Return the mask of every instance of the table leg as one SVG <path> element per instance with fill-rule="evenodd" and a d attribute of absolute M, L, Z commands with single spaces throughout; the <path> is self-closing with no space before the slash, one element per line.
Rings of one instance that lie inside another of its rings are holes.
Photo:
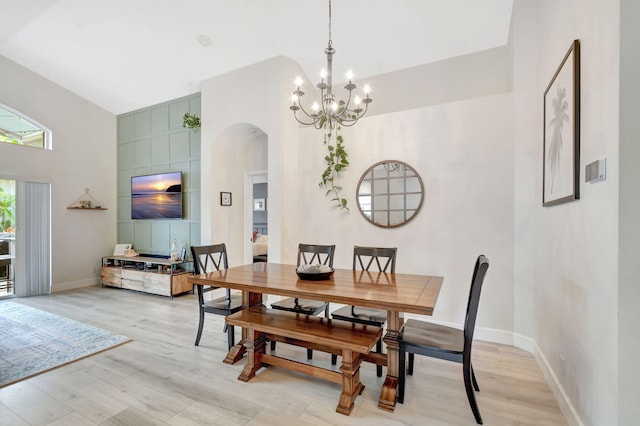
<path fill-rule="evenodd" d="M 397 393 L 399 369 L 399 344 L 398 337 L 404 323 L 403 313 L 399 312 L 387 311 L 387 331 L 383 339 L 387 347 L 387 374 L 383 385 L 381 391 L 378 408 L 393 412 L 397 401 Z"/>
<path fill-rule="evenodd" d="M 248 329 L 247 332 L 247 338 L 245 341 L 244 345 L 247 351 L 247 362 L 243 370 L 237 379 L 246 382 L 255 376 L 255 374 L 260 368 L 264 366 L 261 359 L 262 354 L 265 353 L 266 337 L 263 333 Z"/>
<path fill-rule="evenodd" d="M 346 350 L 342 350 L 342 363 L 340 369 L 342 373 L 342 390 L 336 412 L 346 415 L 350 414 L 354 406 L 355 398 L 363 393 L 364 386 L 360 381 L 359 371 L 362 360 L 361 354 Z"/>
<path fill-rule="evenodd" d="M 239 342 L 234 345 L 229 351 L 223 361 L 226 364 L 232 365 L 241 360 L 246 352 L 246 348 L 244 344 L 246 337 L 246 333 L 243 328 L 242 333 L 243 339 Z"/>
<path fill-rule="evenodd" d="M 243 328 L 241 336 L 242 336 L 241 340 L 230 349 L 223 362 L 227 364 L 234 364 L 243 358 L 243 356 L 246 352 L 246 347 L 245 342 L 247 339 L 247 330 Z M 252 306 L 261 305 L 263 302 L 261 293 L 252 293 L 244 291 L 242 292 L 243 299 L 243 307 L 246 308 Z"/>

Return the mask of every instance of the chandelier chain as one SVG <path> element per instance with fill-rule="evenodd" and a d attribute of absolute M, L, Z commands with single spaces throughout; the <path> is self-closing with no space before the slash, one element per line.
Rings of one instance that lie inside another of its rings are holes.
<path fill-rule="evenodd" d="M 331 20 L 332 16 L 331 7 L 331 0 L 329 0 L 329 13 L 328 30 L 329 34 L 328 45 L 330 49 L 332 46 L 332 24 Z"/>

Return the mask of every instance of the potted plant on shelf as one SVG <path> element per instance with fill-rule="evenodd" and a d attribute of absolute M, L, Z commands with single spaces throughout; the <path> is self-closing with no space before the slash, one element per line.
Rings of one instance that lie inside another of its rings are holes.
<path fill-rule="evenodd" d="M 201 125 L 200 119 L 197 115 L 193 114 L 185 113 L 184 117 L 183 118 L 183 127 L 189 129 L 193 130 L 192 131 L 196 132 L 200 129 Z"/>

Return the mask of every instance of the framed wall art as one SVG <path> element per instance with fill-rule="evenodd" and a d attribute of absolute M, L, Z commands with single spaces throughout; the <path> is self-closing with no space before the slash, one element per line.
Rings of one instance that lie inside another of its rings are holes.
<path fill-rule="evenodd" d="M 232 193 L 230 192 L 220 192 L 220 205 L 223 206 L 231 206 L 232 204 Z"/>
<path fill-rule="evenodd" d="M 543 206 L 547 207 L 579 199 L 580 105 L 580 45 L 579 40 L 574 40 L 544 93 L 543 136 Z"/>

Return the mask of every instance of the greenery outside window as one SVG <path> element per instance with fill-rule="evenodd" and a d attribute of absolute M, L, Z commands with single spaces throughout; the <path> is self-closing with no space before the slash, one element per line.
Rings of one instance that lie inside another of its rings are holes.
<path fill-rule="evenodd" d="M 15 229 L 15 181 L 12 180 L 0 179 L 0 233 L 13 233 Z"/>
<path fill-rule="evenodd" d="M 50 132 L 37 123 L 21 114 L 10 109 L 0 104 L 0 142 L 44 149 L 50 149 Z"/>

